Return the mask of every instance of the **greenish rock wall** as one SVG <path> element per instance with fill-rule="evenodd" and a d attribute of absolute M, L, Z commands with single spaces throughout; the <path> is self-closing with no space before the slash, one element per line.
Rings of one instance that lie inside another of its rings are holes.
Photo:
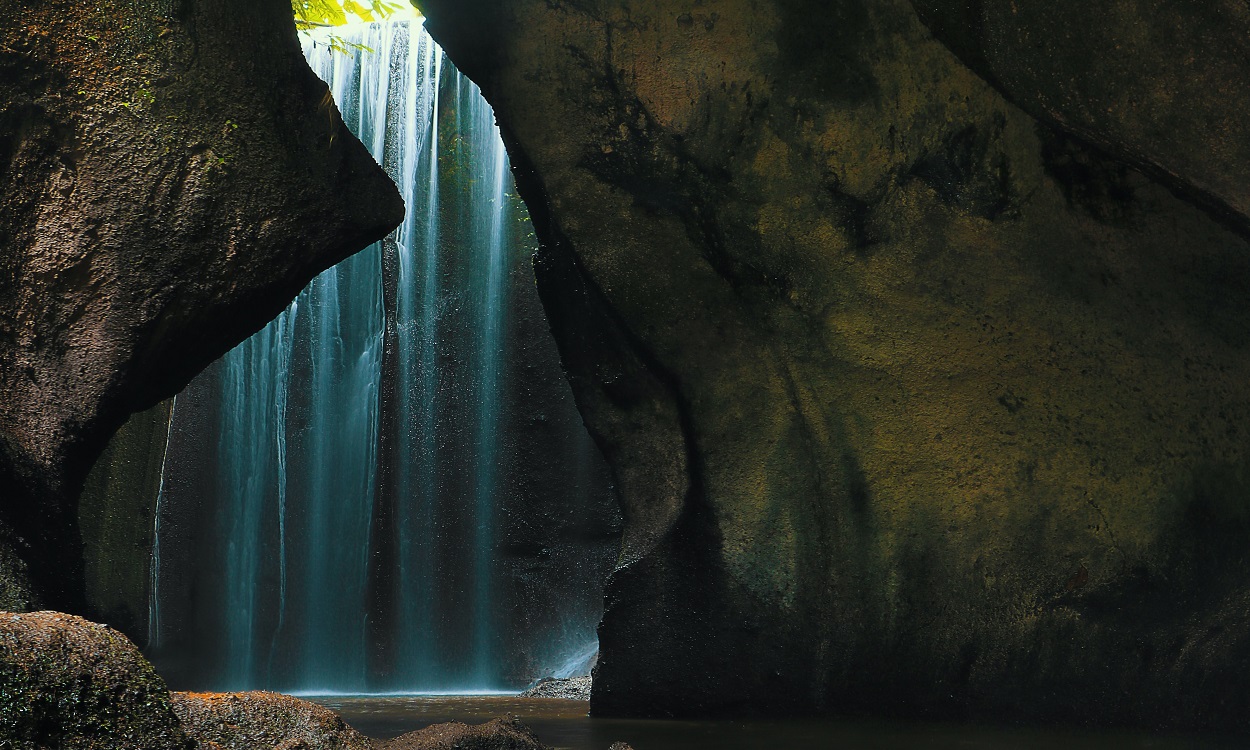
<path fill-rule="evenodd" d="M 1250 5 L 1232 0 L 1196 3 L 1179 0 L 1103 4 L 1068 0 L 913 0 L 913 5 L 938 38 L 1013 101 L 1037 117 L 1089 141 L 1137 165 L 1244 231 L 1250 224 L 1250 187 L 1244 168 L 1250 154 Z"/>
<path fill-rule="evenodd" d="M 1250 339 L 1247 239 L 1126 164 L 1024 114 L 938 42 L 905 0 L 578 0 L 424 0 L 428 27 L 495 105 L 542 242 L 537 276 L 579 405 L 614 468 L 626 521 L 623 552 L 609 587 L 592 703 L 593 713 L 665 715 L 847 713 L 1162 726 L 1245 727 L 1250 505 L 1247 488 Z"/>
<path fill-rule="evenodd" d="M 79 502 L 78 513 L 84 548 L 87 609 L 91 619 L 109 624 L 140 645 L 146 642 L 150 583 L 150 571 L 156 509 L 167 442 L 171 402 L 163 402 L 152 409 L 133 415 L 114 436 L 88 476 Z"/>

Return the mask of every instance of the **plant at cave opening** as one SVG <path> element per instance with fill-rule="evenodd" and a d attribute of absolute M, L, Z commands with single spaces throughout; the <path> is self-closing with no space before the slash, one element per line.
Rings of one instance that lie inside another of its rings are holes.
<path fill-rule="evenodd" d="M 382 20 L 409 7 L 406 3 L 392 2 L 385 0 L 365 0 L 361 2 L 354 0 L 292 0 L 292 8 L 297 27 L 301 30 L 344 25 L 355 20 L 367 22 Z"/>
<path fill-rule="evenodd" d="M 391 2 L 387 0 L 292 0 L 292 7 L 297 29 L 304 33 L 315 29 L 340 26 L 357 21 L 368 22 L 384 20 L 405 10 L 415 12 L 410 4 L 402 2 Z M 346 41 L 343 37 L 333 33 L 326 37 L 331 50 L 335 52 L 346 52 L 358 46 Z"/>

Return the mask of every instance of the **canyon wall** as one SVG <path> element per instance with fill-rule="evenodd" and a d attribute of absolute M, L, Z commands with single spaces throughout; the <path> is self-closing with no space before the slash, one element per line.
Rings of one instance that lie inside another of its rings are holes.
<path fill-rule="evenodd" d="M 1217 184 L 1194 184 L 1150 142 L 1056 127 L 1021 111 L 941 44 L 906 0 L 424 0 L 428 28 L 495 106 L 542 243 L 537 279 L 581 409 L 614 470 L 626 521 L 622 553 L 609 588 L 592 712 L 665 715 L 831 712 L 1181 726 L 1245 726 L 1247 630 L 1247 442 L 1250 249 Z M 1202 94 L 1191 126 L 1171 135 L 1200 151 L 1211 144 L 1210 120 L 1230 108 L 1217 87 Z M 1027 104 L 1029 80 L 1011 79 L 1005 89 Z"/>
<path fill-rule="evenodd" d="M 0 21 L 0 366 L 0 602 L 11 609 L 45 606 L 84 611 L 84 571 L 75 502 L 88 470 L 108 439 L 132 412 L 152 406 L 179 390 L 194 374 L 277 314 L 315 274 L 385 234 L 402 219 L 402 205 L 391 183 L 352 136 L 301 55 L 286 1 L 148 0 L 89 4 L 61 1 L 6 4 Z"/>
<path fill-rule="evenodd" d="M 871 0 L 424 0 L 431 30 L 495 105 L 539 236 L 538 285 L 580 408 L 611 464 L 627 525 L 608 594 L 592 708 L 597 714 L 847 713 L 1244 728 L 1250 647 L 1246 416 L 1250 409 L 1250 264 L 1242 205 L 1243 7 L 1223 2 L 1204 12 L 1086 17 L 1064 4 Z M 277 313 L 316 272 L 381 236 L 400 219 L 398 200 L 301 61 L 285 3 L 144 0 L 121 7 L 53 1 L 0 13 L 0 573 L 0 606 L 84 609 L 84 566 L 75 500 L 88 468 L 126 416 L 176 392 L 192 375 Z"/>

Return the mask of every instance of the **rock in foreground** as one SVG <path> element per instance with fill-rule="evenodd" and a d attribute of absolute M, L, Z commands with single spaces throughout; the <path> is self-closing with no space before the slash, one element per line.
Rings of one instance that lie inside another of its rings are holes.
<path fill-rule="evenodd" d="M 171 709 L 169 693 L 163 681 L 130 641 L 113 629 L 73 616 L 50 611 L 25 614 L 0 613 L 0 747 L 70 750 L 190 750 L 194 746 Z"/>
<path fill-rule="evenodd" d="M 335 713 L 327 708 L 289 696 L 270 692 L 243 692 L 239 693 L 176 693 L 172 694 L 174 711 L 192 736 L 204 745 L 230 750 L 371 750 L 374 746 L 366 737 L 349 726 Z"/>
<path fill-rule="evenodd" d="M 402 735 L 388 742 L 380 742 L 376 745 L 379 750 L 548 750 L 537 738 L 529 728 L 513 715 L 509 714 L 480 725 L 472 726 L 457 722 L 434 725 L 421 730 Z"/>

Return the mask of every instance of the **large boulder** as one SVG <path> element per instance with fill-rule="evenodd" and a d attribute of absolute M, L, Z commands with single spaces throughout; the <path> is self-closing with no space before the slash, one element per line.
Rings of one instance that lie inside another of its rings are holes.
<path fill-rule="evenodd" d="M 626 520 L 622 555 L 609 589 L 591 711 L 600 714 L 707 714 L 844 712 L 1187 726 L 1247 726 L 1248 591 L 1250 359 L 1250 250 L 1245 239 L 1118 159 L 1050 128 L 1018 109 L 933 37 L 906 0 L 586 0 L 423 0 L 429 29 L 494 104 L 543 244 L 537 278 L 583 414 L 613 466 Z M 1212 88 L 1202 105 L 1218 109 L 1225 94 Z"/>
<path fill-rule="evenodd" d="M 190 735 L 203 745 L 228 750 L 373 750 L 370 740 L 345 723 L 342 718 L 329 709 L 288 695 L 258 691 L 239 693 L 196 693 L 176 692 L 172 694 L 173 709 Z"/>
<path fill-rule="evenodd" d="M 130 641 L 113 629 L 72 616 L 53 612 L 21 614 L 2 612 L 0 616 L 0 747 L 37 750 L 193 750 L 195 743 L 184 731 L 172 709 L 165 684 Z"/>
<path fill-rule="evenodd" d="M 550 750 L 516 717 L 509 714 L 479 725 L 467 725 L 458 721 L 432 725 L 423 729 L 405 734 L 388 741 L 377 743 L 378 750 Z"/>
<path fill-rule="evenodd" d="M 195 373 L 275 316 L 315 274 L 382 236 L 401 220 L 403 208 L 395 187 L 344 125 L 326 91 L 301 57 L 287 0 L 148 0 L 108 7 L 63 0 L 9 4 L 0 16 L 0 405 L 0 601 L 82 610 L 83 569 L 74 503 L 86 473 L 108 438 L 129 415 L 177 392 Z"/>

